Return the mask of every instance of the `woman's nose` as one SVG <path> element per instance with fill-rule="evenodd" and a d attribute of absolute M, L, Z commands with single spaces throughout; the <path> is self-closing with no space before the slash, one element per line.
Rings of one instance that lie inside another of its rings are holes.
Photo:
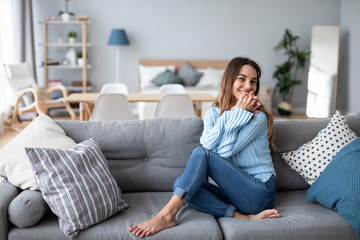
<path fill-rule="evenodd" d="M 247 90 L 251 89 L 251 85 L 249 81 L 245 81 L 244 84 L 244 88 L 249 89 Z"/>

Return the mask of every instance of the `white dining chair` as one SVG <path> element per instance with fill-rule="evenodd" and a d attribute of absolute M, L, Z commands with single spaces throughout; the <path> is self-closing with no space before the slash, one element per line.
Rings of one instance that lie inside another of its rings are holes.
<path fill-rule="evenodd" d="M 107 94 L 100 94 L 97 99 L 95 103 L 94 109 L 89 120 L 92 121 L 105 121 L 126 120 L 133 120 L 134 118 L 131 108 L 126 95 L 117 93 L 109 93 L 111 94 L 105 93 Z"/>
<path fill-rule="evenodd" d="M 100 91 L 100 94 L 105 93 L 118 93 L 127 94 L 128 92 L 128 90 L 127 85 L 126 85 L 123 83 L 107 83 L 103 85 Z"/>
<path fill-rule="evenodd" d="M 179 84 L 165 84 L 161 86 L 159 90 L 161 94 L 172 94 L 174 93 L 179 94 L 183 94 L 185 93 L 185 89 L 183 85 Z"/>
<path fill-rule="evenodd" d="M 163 117 L 169 117 L 190 116 L 195 116 L 195 113 L 192 101 L 189 95 L 185 94 L 165 94 L 157 105 L 155 109 L 154 118 Z"/>

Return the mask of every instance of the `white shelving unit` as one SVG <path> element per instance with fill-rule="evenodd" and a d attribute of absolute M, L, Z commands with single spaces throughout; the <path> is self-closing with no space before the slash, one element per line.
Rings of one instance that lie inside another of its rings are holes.
<path fill-rule="evenodd" d="M 66 70 L 71 69 L 77 69 L 82 70 L 82 87 L 66 87 L 70 91 L 79 91 L 85 93 L 92 88 L 87 86 L 87 70 L 93 67 L 89 64 L 87 64 L 87 47 L 91 47 L 91 43 L 87 43 L 87 24 L 92 23 L 89 21 L 70 21 L 66 22 L 62 21 L 42 21 L 40 22 L 43 26 L 43 43 L 40 43 L 40 45 L 43 45 L 44 51 L 44 62 L 43 60 L 44 74 L 45 88 L 48 88 L 49 82 L 49 70 L 52 69 Z M 82 48 L 83 66 L 71 65 L 47 65 L 48 53 L 48 47 L 67 47 Z M 48 42 L 48 29 L 50 25 L 81 25 L 81 39 L 82 39 L 81 43 L 68 43 Z"/>

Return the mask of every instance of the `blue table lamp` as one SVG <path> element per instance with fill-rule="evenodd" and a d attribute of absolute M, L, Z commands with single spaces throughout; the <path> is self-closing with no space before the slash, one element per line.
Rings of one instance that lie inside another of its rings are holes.
<path fill-rule="evenodd" d="M 116 82 L 119 82 L 119 66 L 120 46 L 127 45 L 129 45 L 130 44 L 125 31 L 124 29 L 113 29 L 111 32 L 108 42 L 108 45 L 111 45 L 116 46 Z"/>

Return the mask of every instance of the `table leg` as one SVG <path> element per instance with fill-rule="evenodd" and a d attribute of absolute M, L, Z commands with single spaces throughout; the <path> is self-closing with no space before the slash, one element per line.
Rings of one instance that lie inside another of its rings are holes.
<path fill-rule="evenodd" d="M 202 116 L 201 102 L 197 102 L 195 103 L 194 104 L 194 108 L 196 116 L 198 116 L 200 119 Z"/>
<path fill-rule="evenodd" d="M 84 121 L 86 114 L 86 110 L 83 102 L 80 102 L 79 105 L 80 119 L 80 121 Z"/>

